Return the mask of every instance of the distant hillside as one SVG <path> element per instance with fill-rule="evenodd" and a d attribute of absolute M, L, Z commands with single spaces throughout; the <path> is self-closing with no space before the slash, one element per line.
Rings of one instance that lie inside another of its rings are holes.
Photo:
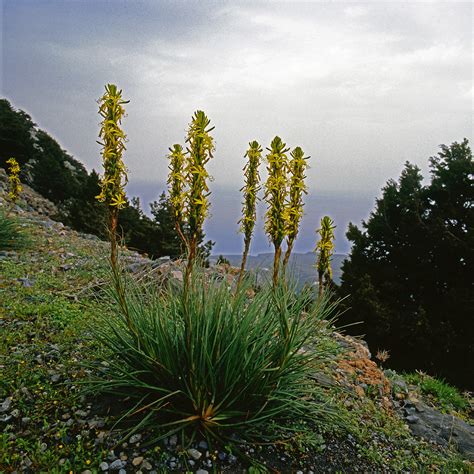
<path fill-rule="evenodd" d="M 316 258 L 314 251 L 305 253 L 294 253 L 291 255 L 288 268 L 290 272 L 298 282 L 300 287 L 306 283 L 312 284 L 317 281 L 317 274 L 315 266 Z M 258 270 L 261 275 L 265 274 L 267 270 L 271 268 L 273 264 L 273 253 L 263 253 L 255 255 L 249 255 L 247 263 L 247 269 Z M 332 259 L 333 277 L 335 283 L 340 284 L 342 262 L 346 258 L 346 254 L 335 254 Z M 237 254 L 227 254 L 223 256 L 234 266 L 240 266 L 241 260 L 241 255 Z M 212 263 L 217 260 L 218 256 L 214 254 L 210 259 Z"/>

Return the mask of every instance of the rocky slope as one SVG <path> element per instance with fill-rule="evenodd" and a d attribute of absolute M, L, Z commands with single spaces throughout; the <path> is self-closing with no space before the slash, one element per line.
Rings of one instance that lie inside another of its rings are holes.
<path fill-rule="evenodd" d="M 108 246 L 93 236 L 78 233 L 53 220 L 56 208 L 26 186 L 21 199 L 14 211 L 24 232 L 29 235 L 30 245 L 22 250 L 0 253 L 0 295 L 1 369 L 4 375 L 0 388 L 0 427 L 3 431 L 1 440 L 0 471 L 7 472 L 128 472 L 196 471 L 204 474 L 215 469 L 231 472 L 245 472 L 249 465 L 221 447 L 214 452 L 203 440 L 198 440 L 190 447 L 183 447 L 175 436 L 152 449 L 144 447 L 147 432 L 138 432 L 126 440 L 112 427 L 117 408 L 107 400 L 97 400 L 84 393 L 79 382 L 89 375 L 83 362 L 100 356 L 102 352 L 89 331 L 102 307 L 93 292 L 106 281 Z M 314 376 L 344 420 L 344 427 L 320 434 L 319 441 L 311 451 L 296 452 L 288 447 L 266 447 L 243 444 L 240 449 L 274 472 L 310 472 L 404 470 L 471 470 L 474 459 L 474 429 L 472 425 L 472 407 L 457 412 L 453 409 L 441 411 L 435 400 L 426 397 L 419 388 L 392 371 L 384 371 L 373 359 L 365 343 L 332 330 L 326 340 L 340 350 L 333 364 Z M 140 279 L 143 274 L 158 279 L 182 280 L 181 263 L 167 260 L 151 261 L 135 253 L 124 251 L 124 262 L 129 272 Z M 223 265 L 210 268 L 207 272 L 234 284 L 237 268 Z M 0 169 L 0 205 L 5 206 L 5 176 Z"/>

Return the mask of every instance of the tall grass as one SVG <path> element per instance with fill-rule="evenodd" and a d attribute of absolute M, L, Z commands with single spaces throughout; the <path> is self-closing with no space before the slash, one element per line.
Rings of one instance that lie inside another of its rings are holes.
<path fill-rule="evenodd" d="M 318 330 L 333 314 L 336 307 L 325 298 L 314 303 L 310 292 L 297 293 L 283 284 L 262 289 L 252 298 L 248 297 L 248 285 L 245 279 L 235 296 L 224 282 L 210 281 L 195 270 L 184 299 L 182 288 L 174 286 L 159 289 L 154 285 L 146 287 L 127 281 L 126 312 L 112 289 L 114 318 L 105 320 L 97 332 L 99 339 L 111 352 L 109 378 L 94 381 L 94 391 L 125 395 L 134 401 L 134 407 L 123 415 L 133 420 L 134 430 L 149 428 L 155 431 L 156 438 L 178 432 L 186 433 L 191 439 L 198 433 L 210 439 L 227 439 L 230 433 L 237 433 L 244 439 L 269 439 L 276 436 L 297 420 L 323 420 L 330 411 L 316 396 L 317 391 L 310 375 L 331 356 L 326 346 L 318 344 Z M 312 350 L 306 349 L 311 342 Z"/>
<path fill-rule="evenodd" d="M 13 217 L 9 217 L 0 210 L 0 250 L 14 250 L 22 248 L 29 242 L 26 236 L 19 227 L 18 221 Z"/>

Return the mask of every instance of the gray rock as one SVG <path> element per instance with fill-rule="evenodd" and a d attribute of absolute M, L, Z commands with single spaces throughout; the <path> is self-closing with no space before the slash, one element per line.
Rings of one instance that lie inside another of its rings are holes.
<path fill-rule="evenodd" d="M 119 459 L 118 459 L 114 461 L 109 465 L 109 470 L 119 470 L 123 468 L 126 464 L 126 462 Z"/>
<path fill-rule="evenodd" d="M 422 403 L 417 403 L 413 405 L 417 411 L 417 415 L 411 415 L 405 418 L 410 422 L 408 418 L 413 417 L 417 418 L 417 422 L 409 424 L 410 430 L 416 435 L 445 446 L 450 444 L 469 460 L 474 462 L 474 427 L 460 419 L 452 415 L 443 414 L 436 410 Z"/>
<path fill-rule="evenodd" d="M 101 469 L 103 471 L 107 471 L 109 468 L 109 464 L 106 462 L 102 462 L 101 464 L 100 462 L 99 469 Z"/>
<path fill-rule="evenodd" d="M 24 287 L 33 287 L 36 280 L 25 277 L 27 278 L 19 278 L 16 280 L 23 284 L 21 285 Z"/>
<path fill-rule="evenodd" d="M 205 450 L 209 449 L 208 448 L 208 445 L 206 441 L 200 441 L 198 445 L 199 448 Z"/>
<path fill-rule="evenodd" d="M 171 435 L 169 439 L 169 445 L 172 447 L 176 447 L 178 440 L 178 438 L 176 434 L 172 435 Z"/>
<path fill-rule="evenodd" d="M 200 469 L 196 471 L 196 474 L 209 474 L 207 470 Z"/>
<path fill-rule="evenodd" d="M 126 470 L 124 469 L 120 469 L 118 473 L 119 474 L 126 474 Z"/>
<path fill-rule="evenodd" d="M 195 460 L 197 460 L 201 458 L 202 454 L 201 452 L 193 448 L 187 450 L 188 455 Z"/>
<path fill-rule="evenodd" d="M 141 440 L 142 436 L 141 434 L 135 434 L 130 437 L 129 441 L 131 444 L 135 444 L 139 442 Z"/>
<path fill-rule="evenodd" d="M 10 407 L 11 407 L 12 399 L 11 397 L 7 397 L 0 405 L 0 413 L 4 413 L 8 411 L 9 411 Z"/>

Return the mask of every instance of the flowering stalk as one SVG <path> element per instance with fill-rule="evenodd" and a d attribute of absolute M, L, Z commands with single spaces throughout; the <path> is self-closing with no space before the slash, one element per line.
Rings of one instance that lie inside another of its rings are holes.
<path fill-rule="evenodd" d="M 296 147 L 291 153 L 291 159 L 289 165 L 289 172 L 291 176 L 289 190 L 289 199 L 285 208 L 286 234 L 287 249 L 283 261 L 283 272 L 285 272 L 293 246 L 299 230 L 299 226 L 303 213 L 303 195 L 307 193 L 307 188 L 304 181 L 306 177 L 305 172 L 307 165 L 306 160 L 310 157 L 305 157 L 303 151 L 300 147 Z"/>
<path fill-rule="evenodd" d="M 320 239 L 316 246 L 315 251 L 319 251 L 319 255 L 316 267 L 317 267 L 319 283 L 319 296 L 322 296 L 325 279 L 327 283 L 332 277 L 331 258 L 334 251 L 334 230 L 336 227 L 332 219 L 328 216 L 324 216 L 321 220 L 320 227 L 316 232 L 320 234 Z"/>
<path fill-rule="evenodd" d="M 118 211 L 127 204 L 124 188 L 127 182 L 127 171 L 122 159 L 122 155 L 125 149 L 126 136 L 120 126 L 122 119 L 125 114 L 124 104 L 129 103 L 122 98 L 122 91 L 117 89 L 117 85 L 109 84 L 105 88 L 105 93 L 99 100 L 99 113 L 103 119 L 99 135 L 102 140 L 98 142 L 102 147 L 102 153 L 104 173 L 101 183 L 101 192 L 96 198 L 107 205 L 109 213 L 109 230 L 111 245 L 111 262 L 113 270 L 117 272 L 117 237 Z"/>
<path fill-rule="evenodd" d="M 249 148 L 244 156 L 248 158 L 248 161 L 243 169 L 245 178 L 245 184 L 240 191 L 243 191 L 244 199 L 242 212 L 243 216 L 239 222 L 241 225 L 240 230 L 244 235 L 244 249 L 239 277 L 237 287 L 239 287 L 243 277 L 246 262 L 250 246 L 251 239 L 256 221 L 256 204 L 258 199 L 257 195 L 260 189 L 260 177 L 258 169 L 260 164 L 262 153 L 262 148 L 256 140 L 249 143 Z"/>
<path fill-rule="evenodd" d="M 289 149 L 280 137 L 276 136 L 271 143 L 271 147 L 266 149 L 270 152 L 267 156 L 267 166 L 268 176 L 265 187 L 265 199 L 268 205 L 266 216 L 265 229 L 270 241 L 273 243 L 275 249 L 273 271 L 273 283 L 275 287 L 278 281 L 281 252 L 281 245 L 285 237 L 285 202 L 287 194 L 287 187 L 286 185 L 288 164 L 287 153 Z"/>
<path fill-rule="evenodd" d="M 9 166 L 8 173 L 9 187 L 9 191 L 8 196 L 10 201 L 10 205 L 7 214 L 9 214 L 13 208 L 17 200 L 22 189 L 21 181 L 19 177 L 20 171 L 20 167 L 18 163 L 15 158 L 11 157 L 6 162 Z"/>
<path fill-rule="evenodd" d="M 210 193 L 207 183 L 210 177 L 206 169 L 206 165 L 212 157 L 215 148 L 213 138 L 210 133 L 215 127 L 209 127 L 210 121 L 203 111 L 198 110 L 194 114 L 188 129 L 188 133 L 186 138 L 188 158 L 185 169 L 185 177 L 188 187 L 186 214 L 185 219 L 187 224 L 188 238 L 188 262 L 186 270 L 186 284 L 188 284 L 195 257 L 196 257 L 198 240 L 201 234 L 205 218 L 208 214 L 209 204 L 208 197 Z"/>
<path fill-rule="evenodd" d="M 170 153 L 167 158 L 170 160 L 169 169 L 168 184 L 170 200 L 172 206 L 176 230 L 186 248 L 189 250 L 189 243 L 183 232 L 183 220 L 185 209 L 186 195 L 186 178 L 184 170 L 186 158 L 181 145 L 176 144 L 169 148 Z"/>

